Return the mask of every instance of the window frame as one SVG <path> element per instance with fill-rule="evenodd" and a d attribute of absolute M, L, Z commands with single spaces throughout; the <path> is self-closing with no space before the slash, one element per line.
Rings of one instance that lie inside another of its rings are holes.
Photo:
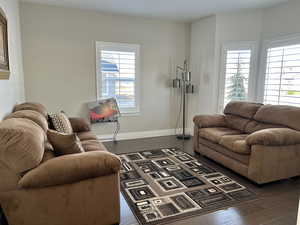
<path fill-rule="evenodd" d="M 250 65 L 249 71 L 248 90 L 247 101 L 251 101 L 255 100 L 256 85 L 255 82 L 256 79 L 255 74 L 257 70 L 257 42 L 255 41 L 235 41 L 233 42 L 228 42 L 223 44 L 222 46 L 221 53 L 220 70 L 219 74 L 218 103 L 218 112 L 221 113 L 225 107 L 224 102 L 225 94 L 226 72 L 227 52 L 230 51 L 247 50 L 251 50 Z"/>
<path fill-rule="evenodd" d="M 268 49 L 270 48 L 283 47 L 291 45 L 299 45 L 300 43 L 300 33 L 296 33 L 298 34 L 287 35 L 275 38 L 264 40 L 262 45 L 261 56 L 261 63 L 260 67 L 259 76 L 257 80 L 257 96 L 256 100 L 259 102 L 264 103 L 265 86 L 266 76 L 267 63 Z"/>
<path fill-rule="evenodd" d="M 136 107 L 132 108 L 120 108 L 121 114 L 124 115 L 132 116 L 139 115 L 140 113 L 140 84 L 141 86 L 140 77 L 140 45 L 138 44 L 119 43 L 115 42 L 110 42 L 96 41 L 96 92 L 97 100 L 101 100 L 102 98 L 102 72 L 101 63 L 99 66 L 99 62 L 101 62 L 101 53 L 102 50 L 114 51 L 131 51 L 135 52 L 135 103 Z"/>

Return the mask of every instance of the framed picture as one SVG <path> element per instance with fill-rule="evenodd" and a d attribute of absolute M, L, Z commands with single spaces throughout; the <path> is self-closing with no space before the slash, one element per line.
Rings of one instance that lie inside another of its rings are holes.
<path fill-rule="evenodd" d="M 8 37 L 7 20 L 5 16 L 1 13 L 0 14 L 0 79 L 8 79 L 10 74 L 9 58 L 8 45 Z"/>
<path fill-rule="evenodd" d="M 115 98 L 107 98 L 109 99 L 105 99 L 94 102 L 92 102 L 88 104 L 89 110 L 90 119 L 91 123 L 111 122 L 116 122 L 118 118 L 120 115 L 120 113 L 117 101 Z"/>

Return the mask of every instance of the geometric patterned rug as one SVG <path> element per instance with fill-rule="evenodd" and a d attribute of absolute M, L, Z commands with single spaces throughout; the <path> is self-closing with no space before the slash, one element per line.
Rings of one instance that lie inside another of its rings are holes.
<path fill-rule="evenodd" d="M 258 198 L 255 193 L 227 176 L 190 155 L 176 148 L 166 148 L 162 149 L 150 150 L 119 155 L 122 161 L 122 167 L 120 175 L 121 183 L 121 190 L 126 200 L 140 224 L 151 225 L 169 223 L 189 217 L 204 214 L 233 206 L 238 203 Z"/>

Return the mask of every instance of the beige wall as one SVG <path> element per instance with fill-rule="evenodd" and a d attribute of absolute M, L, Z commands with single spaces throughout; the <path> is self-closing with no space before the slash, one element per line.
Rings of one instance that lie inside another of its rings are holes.
<path fill-rule="evenodd" d="M 254 44 L 255 48 L 253 53 L 254 55 L 253 59 L 254 61 L 252 70 L 254 76 L 258 75 L 259 55 L 260 51 L 259 50 L 261 42 L 263 11 L 262 9 L 256 9 L 254 10 L 245 10 L 233 13 L 225 13 L 217 15 L 217 25 L 216 48 L 216 78 L 213 82 L 216 84 L 215 89 L 219 90 L 218 87 L 222 70 L 221 66 L 222 56 L 222 49 L 224 44 L 240 42 L 250 42 Z M 255 76 L 254 79 L 249 79 L 249 89 L 248 97 L 249 101 L 253 101 L 256 99 L 255 82 Z M 219 112 L 223 110 L 222 106 L 218 108 L 219 98 L 220 93 L 216 92 L 214 104 L 216 108 L 213 110 Z"/>
<path fill-rule="evenodd" d="M 216 15 L 201 19 L 199 21 L 192 23 L 191 30 L 191 66 L 194 80 L 195 80 L 199 87 L 198 93 L 191 98 L 190 107 L 190 118 L 198 114 L 205 114 L 218 113 L 218 103 L 220 68 L 220 63 L 222 50 L 222 46 L 227 43 L 234 42 L 247 41 L 256 42 L 257 48 L 258 48 L 260 44 L 262 24 L 262 10 L 241 10 L 243 11 L 224 13 L 220 13 Z M 189 127 L 191 128 L 193 125 L 190 119 Z"/>
<path fill-rule="evenodd" d="M 215 71 L 215 66 L 214 62 L 215 58 L 216 26 L 216 16 L 211 16 L 202 19 L 197 22 L 193 23 L 191 27 L 191 44 L 190 57 L 191 69 L 193 81 L 197 86 L 197 90 L 195 94 L 190 96 L 189 103 L 189 120 L 188 127 L 191 129 L 193 126 L 192 119 L 194 115 L 211 113 L 213 106 L 211 99 L 212 95 L 215 91 L 212 86 L 211 78 L 214 77 Z"/>
<path fill-rule="evenodd" d="M 300 18 L 300 0 L 290 0 L 288 3 L 282 4 L 274 7 L 268 8 L 264 10 L 263 25 L 263 31 L 262 35 L 263 39 L 270 39 L 279 37 L 283 35 L 288 35 L 293 34 L 300 33 L 300 28 L 299 24 Z"/>
<path fill-rule="evenodd" d="M 21 4 L 22 32 L 23 31 L 26 96 L 28 100 L 43 102 L 52 111 L 64 110 L 70 115 L 86 116 L 85 102 L 94 100 L 96 95 L 95 82 L 95 41 L 103 41 L 133 43 L 141 44 L 141 82 L 141 116 L 123 117 L 121 121 L 122 127 L 121 132 L 131 132 L 157 130 L 174 128 L 177 116 L 179 99 L 178 92 L 167 87 L 167 81 L 174 75 L 175 65 L 182 64 L 183 58 L 190 58 L 193 80 L 198 87 L 197 93 L 189 98 L 189 110 L 188 127 L 192 128 L 192 116 L 201 113 L 217 113 L 218 93 L 218 85 L 220 69 L 220 61 L 222 45 L 232 41 L 255 41 L 259 50 L 263 39 L 300 32 L 298 26 L 300 4 L 298 0 L 293 0 L 287 3 L 266 9 L 247 10 L 225 13 L 219 13 L 214 16 L 204 18 L 190 25 L 159 20 L 104 14 L 88 11 L 26 3 Z M 111 127 L 98 125 L 93 128 L 100 134 L 111 133 Z"/>
<path fill-rule="evenodd" d="M 173 96 L 177 94 L 167 86 L 168 81 L 171 77 L 176 64 L 181 64 L 188 54 L 189 28 L 187 24 L 157 20 L 97 13 L 97 12 L 66 8 L 27 3 L 21 3 L 21 11 L 22 31 L 24 50 L 23 56 L 24 60 L 25 82 L 26 96 L 27 100 L 41 102 L 51 111 L 65 110 L 70 116 L 86 116 L 86 102 L 92 101 L 96 99 L 95 68 L 95 41 L 102 41 L 141 44 L 141 112 L 139 116 L 123 117 L 121 121 L 121 132 L 130 132 L 169 129 L 174 127 L 177 108 Z M 110 133 L 110 127 L 97 125 L 93 128 L 100 134 Z"/>
<path fill-rule="evenodd" d="M 19 6 L 17 0 L 0 0 L 0 5 L 1 9 L 5 12 L 8 22 L 9 49 L 9 55 L 11 71 L 10 80 L 0 80 L 0 119 L 2 119 L 6 113 L 11 112 L 13 105 L 24 100 L 24 94 L 23 71 L 22 59 L 21 46 L 20 29 L 19 18 Z"/>
<path fill-rule="evenodd" d="M 200 88 L 197 94 L 198 98 L 194 99 L 192 105 L 198 104 L 197 108 L 192 110 L 190 117 L 192 117 L 196 114 L 214 113 L 218 112 L 217 106 L 218 100 L 218 85 L 220 73 L 220 64 L 222 45 L 231 42 L 247 41 L 256 42 L 257 51 L 256 56 L 255 80 L 259 84 L 259 70 L 261 66 L 261 48 L 264 40 L 276 38 L 287 35 L 300 34 L 300 28 L 299 24 L 300 18 L 300 0 L 290 0 L 289 2 L 265 9 L 247 10 L 225 13 L 220 13 L 215 16 L 201 19 L 199 21 L 192 23 L 191 34 L 191 65 L 194 70 L 193 76 L 196 81 L 200 82 Z M 257 94 L 259 90 L 256 88 L 250 100 L 259 100 Z M 201 71 L 206 68 L 214 68 L 214 70 L 210 69 L 209 72 Z M 207 57 L 200 57 L 207 54 Z M 213 93 L 209 92 L 213 89 Z"/>

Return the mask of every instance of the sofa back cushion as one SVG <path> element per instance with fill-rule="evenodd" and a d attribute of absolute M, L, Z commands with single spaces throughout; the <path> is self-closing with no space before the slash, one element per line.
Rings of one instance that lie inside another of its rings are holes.
<path fill-rule="evenodd" d="M 48 122 L 46 118 L 40 113 L 36 111 L 30 110 L 20 110 L 22 111 L 17 111 L 6 116 L 4 120 L 14 118 L 23 118 L 31 120 L 37 124 L 46 132 L 47 132 L 48 128 Z"/>
<path fill-rule="evenodd" d="M 38 103 L 29 102 L 25 102 L 25 103 L 15 105 L 13 109 L 13 113 L 14 112 L 25 110 L 31 110 L 36 111 L 40 113 L 47 118 L 48 115 L 47 110 L 42 104 Z"/>
<path fill-rule="evenodd" d="M 0 186 L 0 192 L 10 191 L 18 189 L 18 183 L 21 178 L 20 174 L 17 174 L 5 164 L 1 162 L 0 163 L 0 175 L 1 179 Z M 1 222 L 0 224 L 2 224 Z"/>
<path fill-rule="evenodd" d="M 247 124 L 245 128 L 245 133 L 251 134 L 252 133 L 260 130 L 272 128 L 284 128 L 284 126 L 274 124 L 258 122 L 258 121 L 253 120 Z"/>
<path fill-rule="evenodd" d="M 238 101 L 233 101 L 229 103 L 225 106 L 224 113 L 226 115 L 233 115 L 242 117 L 248 119 L 252 119 L 256 113 L 258 109 L 263 105 L 259 103 L 246 102 Z"/>
<path fill-rule="evenodd" d="M 44 152 L 44 145 L 46 138 L 45 133 L 39 125 L 30 120 L 21 118 L 11 118 L 13 119 L 8 119 L 0 123 L 0 160 L 15 172 L 20 174 L 29 170 L 39 165 L 42 159 Z"/>
<path fill-rule="evenodd" d="M 298 130 L 300 130 L 300 108 L 298 107 L 291 106 L 275 105 L 263 105 L 257 112 L 254 117 L 254 120 L 259 121 L 257 122 L 267 123 L 279 126 L 279 127 L 283 126 Z"/>
<path fill-rule="evenodd" d="M 225 115 L 225 119 L 227 126 L 228 127 L 233 129 L 238 130 L 242 132 L 245 132 L 245 129 L 247 125 L 250 121 L 249 119 L 246 119 L 242 117 L 233 115 Z"/>

